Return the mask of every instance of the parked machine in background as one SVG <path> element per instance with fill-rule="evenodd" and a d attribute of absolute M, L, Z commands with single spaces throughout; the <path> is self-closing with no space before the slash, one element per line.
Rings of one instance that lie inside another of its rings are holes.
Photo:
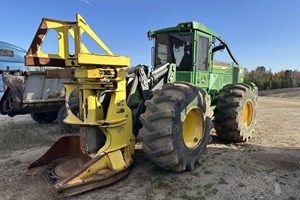
<path fill-rule="evenodd" d="M 0 106 L 0 114 L 12 117 L 23 114 L 30 114 L 33 120 L 39 123 L 51 123 L 57 119 L 59 126 L 67 132 L 72 132 L 77 129 L 73 126 L 65 124 L 63 121 L 66 115 L 66 110 L 64 102 L 65 96 L 64 83 L 72 82 L 74 76 L 73 74 L 73 70 L 69 69 L 60 69 L 40 67 L 41 66 L 28 67 L 24 65 L 24 58 L 26 51 L 21 48 L 11 44 L 3 42 L 0 42 L 0 99 L 1 97 Z M 72 107 L 75 113 L 78 109 L 77 99 L 74 99 Z"/>
<path fill-rule="evenodd" d="M 26 69 L 26 68 L 24 64 L 24 57 L 26 53 L 27 52 L 23 49 L 12 44 L 7 43 L 2 41 L 0 41 L 0 72 L 4 70 L 19 70 L 21 71 Z M 7 86 L 4 85 L 2 80 L 2 76 L 0 76 L 0 98 L 1 98 L 3 94 L 7 87 Z"/>

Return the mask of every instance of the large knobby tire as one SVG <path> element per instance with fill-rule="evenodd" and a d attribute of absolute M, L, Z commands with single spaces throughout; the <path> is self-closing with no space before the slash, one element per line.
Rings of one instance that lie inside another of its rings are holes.
<path fill-rule="evenodd" d="M 57 118 L 57 113 L 59 112 L 55 111 L 53 112 L 37 113 L 30 113 L 32 119 L 40 124 L 48 124 L 54 122 Z"/>
<path fill-rule="evenodd" d="M 8 104 L 7 99 L 10 89 L 8 88 L 4 93 L 2 97 L 1 96 L 0 105 L 0 114 L 4 115 L 8 114 L 7 110 Z"/>
<path fill-rule="evenodd" d="M 72 124 L 68 124 L 63 121 L 67 116 L 67 112 L 66 105 L 63 105 L 59 110 L 57 115 L 57 119 L 59 127 L 63 130 L 68 133 L 75 133 L 79 132 L 79 126 L 77 125 Z M 70 105 L 69 106 L 73 114 L 76 115 L 79 113 L 79 107 L 78 103 L 70 103 Z"/>
<path fill-rule="evenodd" d="M 205 150 L 210 138 L 210 131 L 212 127 L 211 117 L 212 113 L 210 106 L 210 102 L 205 91 L 190 84 L 181 82 L 166 84 L 160 89 L 153 92 L 153 97 L 145 102 L 146 108 L 145 112 L 140 117 L 143 127 L 140 131 L 140 135 L 143 142 L 143 149 L 150 159 L 159 166 L 167 170 L 178 171 L 193 170 L 196 162 Z"/>
<path fill-rule="evenodd" d="M 230 142 L 243 142 L 247 140 L 252 137 L 252 132 L 253 132 L 256 119 L 256 115 L 257 95 L 254 89 L 252 89 L 249 85 L 245 84 L 232 84 L 226 86 L 222 89 L 220 91 L 216 98 L 216 106 L 214 111 L 215 115 L 215 120 L 214 122 L 216 133 L 220 138 L 226 140 Z"/>

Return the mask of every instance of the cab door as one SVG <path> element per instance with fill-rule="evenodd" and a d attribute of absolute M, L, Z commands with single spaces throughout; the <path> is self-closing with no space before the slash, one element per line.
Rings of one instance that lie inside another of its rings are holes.
<path fill-rule="evenodd" d="M 199 86 L 197 87 L 205 88 L 205 89 L 209 87 L 209 70 L 210 62 L 209 58 L 210 42 L 210 35 L 205 34 L 201 32 L 197 31 L 195 35 L 195 40 L 194 38 L 195 43 L 194 66 L 195 76 L 194 81 L 195 79 L 195 85 Z"/>

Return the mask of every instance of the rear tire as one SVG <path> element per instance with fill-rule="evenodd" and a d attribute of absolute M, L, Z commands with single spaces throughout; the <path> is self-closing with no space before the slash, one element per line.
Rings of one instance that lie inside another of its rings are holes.
<path fill-rule="evenodd" d="M 216 133 L 221 139 L 226 140 L 230 142 L 243 142 L 247 140 L 252 137 L 252 132 L 253 132 L 256 119 L 256 113 L 257 95 L 253 89 L 249 85 L 245 84 L 232 84 L 226 86 L 221 90 L 216 98 L 215 119 L 214 123 L 215 125 Z"/>
<path fill-rule="evenodd" d="M 145 102 L 146 108 L 145 113 L 140 116 L 143 127 L 140 131 L 140 135 L 143 142 L 143 149 L 150 159 L 159 166 L 167 170 L 178 171 L 193 170 L 195 163 L 203 153 L 210 139 L 210 131 L 212 127 L 211 119 L 212 113 L 210 106 L 210 102 L 205 91 L 190 84 L 181 82 L 166 84 L 160 89 L 153 92 L 153 98 Z"/>
<path fill-rule="evenodd" d="M 32 119 L 40 124 L 48 124 L 54 122 L 57 118 L 57 116 L 58 112 L 56 111 L 52 112 L 38 113 L 30 113 L 30 115 Z"/>
<path fill-rule="evenodd" d="M 67 114 L 66 105 L 63 105 L 59 110 L 57 115 L 57 119 L 59 127 L 63 130 L 68 133 L 75 133 L 79 132 L 79 126 L 77 125 L 72 124 L 68 124 L 63 121 L 67 116 Z M 70 103 L 70 108 L 73 114 L 76 115 L 79 113 L 79 107 L 78 103 Z"/>
<path fill-rule="evenodd" d="M 7 109 L 8 105 L 7 99 L 9 91 L 9 90 L 10 89 L 6 90 L 1 98 L 0 103 L 0 114 L 3 115 L 4 115 L 8 114 L 7 110 L 9 109 Z"/>

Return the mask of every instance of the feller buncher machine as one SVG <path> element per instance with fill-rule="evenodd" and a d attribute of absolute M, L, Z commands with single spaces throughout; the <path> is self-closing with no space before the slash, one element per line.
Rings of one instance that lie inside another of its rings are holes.
<path fill-rule="evenodd" d="M 152 52 L 153 67 L 151 71 L 145 66 L 141 65 L 129 68 L 130 62 L 129 58 L 124 56 L 115 56 L 92 30 L 81 16 L 77 14 L 77 20 L 73 22 L 61 21 L 43 18 L 41 23 L 25 58 L 26 65 L 33 66 L 56 66 L 75 69 L 74 82 L 65 84 L 66 92 L 65 100 L 68 114 L 64 122 L 80 126 L 79 135 L 62 137 L 43 155 L 29 165 L 29 172 L 34 173 L 47 171 L 50 177 L 55 180 L 55 187 L 60 198 L 107 185 L 117 181 L 128 174 L 132 165 L 135 148 L 135 139 L 138 135 L 142 141 L 145 154 L 157 165 L 167 170 L 179 172 L 193 169 L 210 140 L 210 132 L 214 125 L 218 137 L 233 142 L 242 142 L 250 138 L 255 124 L 257 90 L 254 84 L 244 82 L 244 68 L 240 67 L 230 51 L 226 43 L 215 33 L 200 23 L 196 22 L 181 23 L 173 27 L 148 32 L 148 37 L 154 41 Z M 58 54 L 46 54 L 40 49 L 50 29 L 57 31 L 58 38 Z M 90 52 L 82 40 L 84 34 L 88 34 L 107 54 L 95 54 Z M 79 109 L 79 114 L 72 113 L 69 105 L 71 94 L 78 89 Z M 229 63 L 214 61 L 214 53 L 226 49 L 233 61 Z M 71 45 L 75 47 L 72 55 L 69 51 Z"/>

